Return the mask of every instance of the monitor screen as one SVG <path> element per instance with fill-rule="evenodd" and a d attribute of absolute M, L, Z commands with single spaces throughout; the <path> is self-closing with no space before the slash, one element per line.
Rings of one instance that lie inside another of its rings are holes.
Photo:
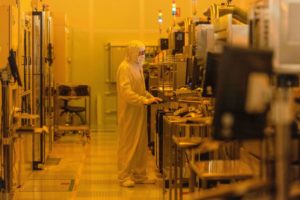
<path fill-rule="evenodd" d="M 200 60 L 194 57 L 193 57 L 191 58 L 187 58 L 186 63 L 187 64 L 186 71 L 186 83 L 190 88 L 194 89 L 200 86 L 201 80 L 201 67 L 199 61 Z"/>
<path fill-rule="evenodd" d="M 183 53 L 183 49 L 185 42 L 185 33 L 183 32 L 181 32 L 177 31 L 179 32 L 174 32 L 173 35 L 173 53 L 174 55 L 179 53 Z"/>
<path fill-rule="evenodd" d="M 217 75 L 218 67 L 220 62 L 221 56 L 221 54 L 217 53 L 208 52 L 207 55 L 206 59 L 206 63 L 204 75 L 203 86 L 203 91 L 202 96 L 207 97 L 214 97 L 215 95 L 217 78 L 218 74 Z"/>
<path fill-rule="evenodd" d="M 300 72 L 300 58 L 299 54 L 300 50 L 300 38 L 299 34 L 300 28 L 299 24 L 300 12 L 300 1 L 291 1 L 285 0 L 283 1 L 272 1 L 272 5 L 269 11 L 270 15 L 268 24 L 270 24 L 270 26 L 266 26 L 262 24 L 264 28 L 269 27 L 269 30 L 261 30 L 261 32 L 265 32 L 269 34 L 267 37 L 272 47 L 274 47 L 274 71 L 278 73 L 299 74 Z M 263 18 L 258 21 L 264 21 L 265 19 Z"/>
<path fill-rule="evenodd" d="M 16 57 L 15 52 L 11 49 L 9 53 L 9 55 L 8 59 L 11 72 L 12 75 L 15 81 L 17 81 L 18 85 L 21 86 L 22 86 L 22 84 L 19 73 L 18 68 L 16 62 Z"/>
<path fill-rule="evenodd" d="M 214 139 L 253 139 L 262 138 L 266 124 L 266 117 L 269 107 L 268 102 L 259 109 L 251 107 L 251 103 L 257 103 L 257 99 L 262 98 L 260 93 L 250 92 L 254 90 L 261 92 L 262 84 L 263 83 L 271 84 L 272 64 L 273 53 L 270 51 L 232 47 L 225 47 L 220 63 L 220 66 L 218 70 L 218 75 L 214 118 Z"/>

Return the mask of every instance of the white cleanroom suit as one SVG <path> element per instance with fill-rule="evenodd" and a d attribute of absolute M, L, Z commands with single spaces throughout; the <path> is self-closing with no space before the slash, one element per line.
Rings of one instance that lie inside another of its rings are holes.
<path fill-rule="evenodd" d="M 119 172 L 118 177 L 121 184 L 129 180 L 133 183 L 135 178 L 142 179 L 146 177 L 147 140 L 146 125 L 146 109 L 145 105 L 159 101 L 159 99 L 154 97 L 146 91 L 143 73 L 143 68 L 142 68 L 145 57 L 145 47 L 143 43 L 139 41 L 133 41 L 129 43 L 124 61 L 120 65 L 117 72 L 117 87 L 118 109 L 118 129 L 117 127 L 119 141 L 118 152 L 118 170 Z M 124 186 L 132 186 L 131 184 Z"/>

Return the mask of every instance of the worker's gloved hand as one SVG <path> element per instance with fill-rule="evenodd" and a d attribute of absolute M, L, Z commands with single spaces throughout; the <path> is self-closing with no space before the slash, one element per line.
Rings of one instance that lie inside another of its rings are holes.
<path fill-rule="evenodd" d="M 157 97 L 151 97 L 153 98 L 146 99 L 145 104 L 148 105 L 161 102 L 163 100 Z"/>
<path fill-rule="evenodd" d="M 163 101 L 162 99 L 158 97 L 154 97 L 155 101 L 155 103 L 159 103 Z"/>

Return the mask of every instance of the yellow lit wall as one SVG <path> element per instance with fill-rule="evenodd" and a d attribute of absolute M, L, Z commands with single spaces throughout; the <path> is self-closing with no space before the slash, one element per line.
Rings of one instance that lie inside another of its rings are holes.
<path fill-rule="evenodd" d="M 163 31 L 171 24 L 171 0 L 115 0 L 111 1 L 105 0 L 45 0 L 46 3 L 50 5 L 50 10 L 56 12 L 65 12 L 68 16 L 70 22 L 71 38 L 71 49 L 70 51 L 72 59 L 71 68 L 71 81 L 75 83 L 86 83 L 91 85 L 92 89 L 92 122 L 93 128 L 109 128 L 115 126 L 115 114 L 105 114 L 105 110 L 115 110 L 116 100 L 115 95 L 107 95 L 108 92 L 114 91 L 114 86 L 106 83 L 108 76 L 108 55 L 105 49 L 105 45 L 110 42 L 123 44 L 132 39 L 139 39 L 151 44 L 156 44 L 159 36 L 158 33 L 157 14 L 159 9 L 163 11 L 164 19 Z M 192 11 L 192 0 L 177 0 L 177 5 L 180 9 L 182 19 L 191 15 Z M 213 3 L 225 2 L 220 0 L 202 1 L 198 0 L 198 13 L 202 13 L 207 7 Z M 240 4 L 244 7 L 248 6 L 247 2 L 251 1 L 240 0 L 235 3 Z M 98 114 L 96 108 L 98 106 Z"/>

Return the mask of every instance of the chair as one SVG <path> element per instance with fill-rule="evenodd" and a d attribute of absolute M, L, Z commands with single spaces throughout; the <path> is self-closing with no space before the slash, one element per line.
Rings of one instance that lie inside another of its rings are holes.
<path fill-rule="evenodd" d="M 67 99 L 63 99 L 63 105 L 60 107 L 62 110 L 60 114 L 60 116 L 61 116 L 66 113 L 71 115 L 71 119 L 70 124 L 74 123 L 73 122 L 73 117 L 72 117 L 74 114 L 78 116 L 81 122 L 81 124 L 85 124 L 85 119 L 79 114 L 86 111 L 86 108 L 81 106 L 69 106 L 69 103 L 70 99 L 65 98 Z M 89 86 L 83 85 L 79 85 L 74 88 L 75 94 L 75 96 L 86 96 L 89 94 L 88 87 Z M 72 96 L 72 87 L 65 85 L 60 85 L 58 88 L 59 96 Z"/>
<path fill-rule="evenodd" d="M 88 85 L 79 85 L 75 87 L 74 88 L 74 89 L 76 96 L 88 96 L 89 94 L 89 89 Z"/>

